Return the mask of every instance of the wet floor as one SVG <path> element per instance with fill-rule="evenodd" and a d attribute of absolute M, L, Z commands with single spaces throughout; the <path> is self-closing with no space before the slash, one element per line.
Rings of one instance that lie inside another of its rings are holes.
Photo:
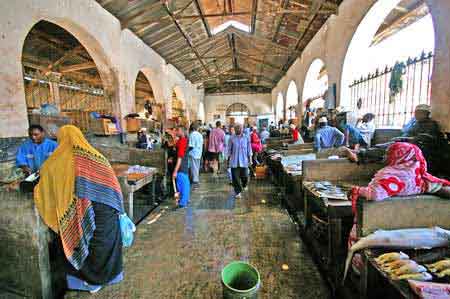
<path fill-rule="evenodd" d="M 234 260 L 241 260 L 249 262 L 257 268 L 261 274 L 262 284 L 259 298 L 276 299 L 292 298 L 311 299 L 329 298 L 329 291 L 300 238 L 286 211 L 282 209 L 271 184 L 264 181 L 252 181 L 248 190 L 241 199 L 233 199 L 231 188 L 225 179 L 215 180 L 207 175 L 202 175 L 200 188 L 193 191 L 190 206 L 184 209 L 173 211 L 166 210 L 155 222 L 148 224 L 159 212 L 153 213 L 138 226 L 133 247 L 125 251 L 125 280 L 118 285 L 105 288 L 95 295 L 71 292 L 65 298 L 147 298 L 156 299 L 179 298 L 209 298 L 217 299 L 222 298 L 222 288 L 220 282 L 220 270 L 228 263 Z M 288 266 L 288 270 L 282 270 L 283 263 Z"/>

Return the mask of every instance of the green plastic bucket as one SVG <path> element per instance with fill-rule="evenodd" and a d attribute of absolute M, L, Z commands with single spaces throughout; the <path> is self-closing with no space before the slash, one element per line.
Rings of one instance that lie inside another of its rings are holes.
<path fill-rule="evenodd" d="M 223 299 L 256 299 L 260 286 L 260 277 L 259 273 L 256 268 L 247 263 L 239 261 L 235 261 L 230 263 L 222 269 L 221 277 L 223 288 Z"/>

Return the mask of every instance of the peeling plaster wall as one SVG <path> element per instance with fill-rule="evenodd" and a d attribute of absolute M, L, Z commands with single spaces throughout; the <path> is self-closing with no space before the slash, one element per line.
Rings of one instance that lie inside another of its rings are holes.
<path fill-rule="evenodd" d="M 159 55 L 146 45 L 129 30 L 122 31 L 118 20 L 93 0 L 21 0 L 19 1 L 0 1 L 0 63 L 2 67 L 0 71 L 0 137 L 10 137 L 25 136 L 28 124 L 24 90 L 21 59 L 23 43 L 30 29 L 41 20 L 46 20 L 62 27 L 76 37 L 89 53 L 96 64 L 103 82 L 107 96 L 112 99 L 115 114 L 122 116 L 134 111 L 134 86 L 137 75 L 140 70 L 146 75 L 153 88 L 157 100 L 167 103 L 171 96 L 173 89 L 177 87 L 186 107 L 190 107 L 194 97 L 200 102 L 202 94 L 197 92 L 197 87 L 192 84 L 172 65 L 167 65 Z"/>
<path fill-rule="evenodd" d="M 302 98 L 303 88 L 306 74 L 312 62 L 317 58 L 322 59 L 326 66 L 329 78 L 329 85 L 337 83 L 337 105 L 340 101 L 341 87 L 341 78 L 345 56 L 354 33 L 364 17 L 377 0 L 344 0 L 339 9 L 338 15 L 331 16 L 310 42 L 301 55 L 290 68 L 287 73 L 278 83 L 272 92 L 272 105 L 275 107 L 278 93 L 281 92 L 286 100 L 286 92 L 291 80 L 296 82 L 300 99 Z M 450 58 L 450 31 L 447 23 L 450 18 L 450 0 L 426 0 L 431 11 L 435 27 L 436 43 L 434 72 L 432 82 L 432 99 L 433 117 L 439 121 L 446 131 L 450 131 L 450 120 L 447 116 L 450 112 Z"/>
<path fill-rule="evenodd" d="M 221 115 L 221 120 L 225 120 L 226 108 L 235 103 L 241 103 L 246 105 L 250 111 L 250 115 L 272 115 L 273 113 L 272 105 L 271 100 L 271 94 L 238 94 L 234 95 L 206 95 L 204 100 L 206 121 L 208 123 L 214 123 L 214 115 L 219 114 Z"/>

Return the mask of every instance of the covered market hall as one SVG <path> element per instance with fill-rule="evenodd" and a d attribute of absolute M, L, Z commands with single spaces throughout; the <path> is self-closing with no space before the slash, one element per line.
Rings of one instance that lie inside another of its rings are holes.
<path fill-rule="evenodd" d="M 0 298 L 75 299 L 79 298 L 220 299 L 450 299 L 450 0 L 1 0 L 0 9 Z"/>

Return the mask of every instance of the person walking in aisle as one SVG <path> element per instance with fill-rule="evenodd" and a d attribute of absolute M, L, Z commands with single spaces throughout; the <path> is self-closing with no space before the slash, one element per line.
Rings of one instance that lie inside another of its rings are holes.
<path fill-rule="evenodd" d="M 221 153 L 222 153 L 224 148 L 225 134 L 221 127 L 221 122 L 217 120 L 216 124 L 216 128 L 213 129 L 210 134 L 209 139 L 209 143 L 208 150 L 210 154 L 211 167 L 213 170 L 213 176 L 216 177 L 219 170 L 219 157 Z"/>
<path fill-rule="evenodd" d="M 230 126 L 230 127 L 227 133 L 226 132 L 224 147 L 224 155 L 225 161 L 228 161 L 229 156 L 228 155 L 229 152 L 228 149 L 230 142 L 231 136 L 232 138 L 235 134 L 235 130 L 233 126 Z M 232 180 L 231 169 L 228 163 L 227 168 L 227 177 L 229 180 L 230 184 L 232 184 Z"/>
<path fill-rule="evenodd" d="M 193 187 L 197 187 L 199 184 L 199 176 L 201 160 L 203 148 L 203 135 L 199 132 L 199 128 L 198 124 L 193 123 L 192 126 L 192 131 L 189 137 L 189 149 L 190 147 L 189 157 L 190 171 L 192 179 Z"/>
<path fill-rule="evenodd" d="M 228 164 L 231 169 L 232 179 L 233 186 L 236 198 L 240 198 L 242 191 L 246 189 L 248 181 L 248 169 L 252 156 L 252 150 L 250 140 L 247 136 L 243 135 L 242 128 L 240 125 L 235 125 L 235 136 L 231 136 L 228 146 Z"/>
<path fill-rule="evenodd" d="M 180 194 L 178 205 L 181 208 L 186 207 L 189 202 L 190 196 L 190 182 L 188 173 L 189 169 L 188 150 L 189 152 L 188 143 L 188 139 L 186 136 L 186 128 L 182 126 L 178 126 L 176 132 L 178 139 L 176 146 L 177 154 L 177 159 L 176 163 L 175 168 L 172 175 L 173 179 L 176 179 L 176 185 L 177 189 Z"/>

